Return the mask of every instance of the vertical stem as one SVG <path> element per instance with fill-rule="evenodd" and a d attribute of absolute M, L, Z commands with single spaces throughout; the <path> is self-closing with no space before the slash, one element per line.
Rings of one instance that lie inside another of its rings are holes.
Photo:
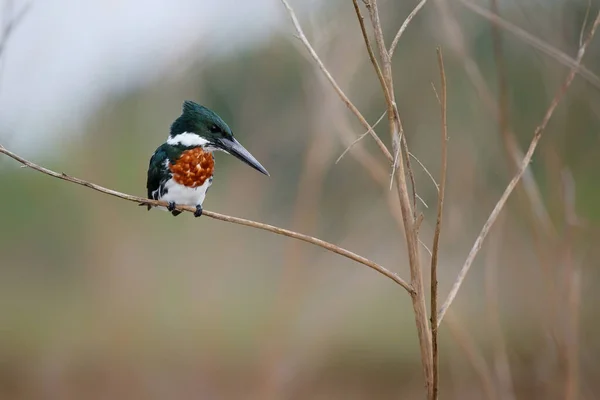
<path fill-rule="evenodd" d="M 447 146 L 448 136 L 447 136 L 446 79 L 441 48 L 437 47 L 437 53 L 438 63 L 440 71 L 441 81 L 441 96 L 440 100 L 441 114 L 441 132 L 442 136 L 441 147 L 441 178 L 438 196 L 437 213 L 437 218 L 432 250 L 431 265 L 431 305 L 430 309 L 431 315 L 432 366 L 432 389 L 431 400 L 436 400 L 438 396 L 439 378 L 438 330 L 437 315 L 438 286 L 437 277 L 437 268 L 439 249 L 439 243 L 443 213 L 443 205 L 444 199 L 447 168 Z"/>
<path fill-rule="evenodd" d="M 404 133 L 395 102 L 393 86 L 392 66 L 390 57 L 386 47 L 378 12 L 376 0 L 365 1 L 375 33 L 375 38 L 382 64 L 382 70 L 384 79 L 383 90 L 389 92 L 388 108 L 393 110 L 388 116 L 393 147 L 393 151 L 395 155 L 394 164 L 397 168 L 394 175 L 398 193 L 406 239 L 413 292 L 411 294 L 419 342 L 420 350 L 428 397 L 432 398 L 433 392 L 432 375 L 432 353 L 431 332 L 429 326 L 419 252 L 418 232 L 413 215 L 407 185 L 402 152 L 400 151 L 402 144 L 400 137 Z"/>

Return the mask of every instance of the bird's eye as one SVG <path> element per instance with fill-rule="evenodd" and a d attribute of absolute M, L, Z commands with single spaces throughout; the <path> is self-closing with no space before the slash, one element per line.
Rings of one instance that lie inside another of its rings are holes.
<path fill-rule="evenodd" d="M 213 124 L 210 128 L 210 131 L 214 133 L 216 133 L 220 132 L 220 130 L 218 126 L 214 125 Z"/>

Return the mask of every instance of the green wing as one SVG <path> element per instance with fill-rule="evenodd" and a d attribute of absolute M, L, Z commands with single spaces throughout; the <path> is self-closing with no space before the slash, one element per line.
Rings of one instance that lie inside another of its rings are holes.
<path fill-rule="evenodd" d="M 158 195 L 162 186 L 170 179 L 171 174 L 165 164 L 165 161 L 169 160 L 174 163 L 180 156 L 184 149 L 165 143 L 157 148 L 149 163 L 147 179 L 147 195 L 149 199 L 158 200 Z M 151 209 L 150 204 L 147 209 Z"/>
<path fill-rule="evenodd" d="M 153 192 L 157 191 L 163 183 L 164 184 L 169 178 L 169 172 L 165 166 L 165 161 L 169 158 L 166 150 L 162 144 L 154 153 L 149 162 L 147 178 L 147 194 L 148 198 L 156 200 L 158 198 L 153 197 Z M 150 209 L 151 205 L 148 205 L 148 209 Z"/>

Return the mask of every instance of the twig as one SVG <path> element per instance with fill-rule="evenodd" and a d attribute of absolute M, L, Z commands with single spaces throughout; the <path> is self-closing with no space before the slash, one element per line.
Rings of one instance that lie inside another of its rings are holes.
<path fill-rule="evenodd" d="M 417 193 L 416 182 L 414 177 L 414 173 L 412 169 L 409 153 L 406 137 L 404 134 L 401 138 L 402 142 L 402 149 L 404 153 L 404 156 L 406 160 L 406 165 L 409 178 L 411 183 L 413 200 L 413 219 L 416 220 L 417 216 L 417 198 L 419 197 Z"/>
<path fill-rule="evenodd" d="M 416 15 L 424 6 L 427 0 L 421 0 L 413 10 L 407 17 L 401 26 L 399 30 L 395 36 L 389 49 L 389 54 L 390 60 L 393 56 L 393 54 L 402 35 L 412 20 Z"/>
<path fill-rule="evenodd" d="M 439 185 L 435 180 L 435 179 L 425 166 L 413 153 L 409 152 L 409 156 L 410 156 L 417 161 L 417 163 L 421 166 L 424 171 L 428 176 L 431 180 L 436 188 L 437 191 L 439 191 Z"/>
<path fill-rule="evenodd" d="M 475 258 L 481 247 L 484 240 L 510 195 L 528 167 L 529 163 L 546 127 L 554 112 L 573 80 L 579 66 L 588 46 L 591 41 L 600 22 L 600 12 L 599 12 L 585 40 L 579 49 L 576 60 L 576 64 L 570 71 L 566 79 L 558 90 L 545 114 L 541 123 L 536 129 L 527 151 L 516 174 L 510 182 L 488 218 L 474 244 L 448 296 L 439 312 L 438 325 L 440 324 L 448 308 L 455 298 Z"/>
<path fill-rule="evenodd" d="M 400 150 L 403 145 L 398 142 L 403 141 L 405 147 L 407 150 L 406 139 L 404 136 L 401 123 L 399 119 L 398 112 L 392 92 L 391 67 L 390 69 L 391 60 L 386 50 L 377 13 L 373 14 L 373 10 L 376 10 L 376 3 L 373 8 L 370 3 L 366 2 L 366 6 L 370 13 L 371 19 L 376 31 L 376 38 L 377 44 L 380 50 L 380 55 L 386 71 L 386 77 L 382 72 L 376 59 L 364 24 L 364 19 L 360 10 L 357 0 L 352 0 L 360 26 L 364 41 L 372 64 L 375 70 L 384 94 L 387 106 L 388 119 L 398 128 L 394 130 L 392 137 L 394 154 L 390 182 L 390 191 L 393 185 L 393 182 L 398 163 Z M 416 191 L 413 174 L 411 170 L 411 181 L 413 188 L 413 201 L 414 213 L 413 218 L 416 218 Z M 411 163 L 407 160 L 409 171 Z"/>
<path fill-rule="evenodd" d="M 420 244 L 421 244 L 424 249 L 425 247 L 425 249 L 430 256 L 430 257 L 432 256 L 432 252 L 424 242 L 419 238 L 418 240 Z"/>
<path fill-rule="evenodd" d="M 382 87 L 386 99 L 386 103 L 388 106 L 388 111 L 389 115 L 393 116 L 394 108 L 394 101 L 390 93 L 390 89 L 387 85 L 384 77 L 382 72 L 376 59 L 371 45 L 368 36 L 364 22 L 364 19 L 360 10 L 357 0 L 353 0 L 353 3 L 357 17 L 368 53 L 371 62 L 376 72 L 378 78 Z"/>
<path fill-rule="evenodd" d="M 259 229 L 300 240 L 318 246 L 367 266 L 394 281 L 412 294 L 413 290 L 411 286 L 396 274 L 368 259 L 343 248 L 322 240 L 307 235 L 270 225 L 246 219 L 225 215 L 210 211 L 204 210 L 202 215 L 215 219 Z M 0 152 L 14 159 L 24 165 L 35 170 L 50 176 L 93 189 L 100 192 L 123 199 L 141 204 L 166 207 L 168 202 L 154 200 L 126 194 L 100 186 L 78 178 L 67 175 L 63 173 L 58 173 L 35 164 L 19 156 L 0 145 Z M 196 207 L 181 205 L 177 205 L 176 209 L 181 211 L 194 212 Z"/>
<path fill-rule="evenodd" d="M 429 208 L 429 207 L 426 202 L 425 202 L 423 198 L 417 194 L 416 193 L 416 198 L 426 207 L 424 208 Z"/>
<path fill-rule="evenodd" d="M 443 208 L 447 169 L 447 144 L 448 140 L 447 129 L 447 97 L 446 78 L 441 48 L 437 47 L 437 54 L 441 80 L 441 123 L 442 127 L 441 132 L 441 175 L 438 195 L 437 214 L 436 228 L 435 229 L 432 249 L 431 266 L 431 323 L 432 343 L 433 365 L 433 399 L 437 399 L 438 394 L 439 370 L 438 338 L 437 309 L 438 291 L 437 272 L 437 268 L 439 249 L 439 243 L 443 213 Z"/>
<path fill-rule="evenodd" d="M 584 35 L 588 20 L 591 7 L 591 0 L 588 0 L 588 2 L 585 15 L 584 17 L 584 21 L 581 28 L 579 38 L 579 46 L 581 46 L 583 42 Z"/>
<path fill-rule="evenodd" d="M 432 364 L 431 333 L 429 325 L 419 253 L 418 230 L 416 214 L 411 212 L 411 206 L 407 186 L 403 163 L 401 159 L 403 155 L 398 150 L 402 145 L 400 138 L 404 136 L 402 125 L 395 102 L 393 104 L 394 114 L 387 114 L 390 127 L 390 134 L 394 145 L 393 150 L 398 156 L 394 163 L 394 174 L 404 226 L 411 277 L 411 285 L 414 290 L 412 297 L 414 315 L 418 335 L 421 358 L 426 385 L 428 397 L 432 397 Z M 393 81 L 391 61 L 384 40 L 376 0 L 365 1 L 375 33 L 375 37 L 383 67 L 383 74 L 393 102 L 394 100 Z M 415 193 L 413 185 L 413 199 L 416 198 Z M 410 180 L 415 181 L 412 176 Z M 408 171 L 412 175 L 412 171 Z"/>
<path fill-rule="evenodd" d="M 286 0 L 281 0 L 288 12 L 300 39 L 320 68 L 332 85 L 344 104 L 354 113 L 361 123 L 374 139 L 379 147 L 390 163 L 393 163 L 393 157 L 385 145 L 377 135 L 361 113 L 349 99 L 326 68 L 321 60 L 306 37 L 298 20 L 294 11 Z"/>
<path fill-rule="evenodd" d="M 367 131 L 354 140 L 343 152 L 338 158 L 335 162 L 336 165 L 350 150 L 368 134 L 370 134 L 380 122 L 386 114 L 387 111 L 384 111 L 384 112 L 379 118 L 372 126 L 370 130 Z"/>
<path fill-rule="evenodd" d="M 466 0 L 457 0 L 463 5 L 475 13 L 487 19 L 491 22 L 515 35 L 528 44 L 537 49 L 561 63 L 575 70 L 575 72 L 581 76 L 595 87 L 600 88 L 600 78 L 592 72 L 583 66 L 576 60 L 552 46 L 537 38 L 521 28 L 511 23 L 482 7 Z"/>

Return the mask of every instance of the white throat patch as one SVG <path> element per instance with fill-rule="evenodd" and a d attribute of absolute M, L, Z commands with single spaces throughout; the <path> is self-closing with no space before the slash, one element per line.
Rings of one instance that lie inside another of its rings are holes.
<path fill-rule="evenodd" d="M 194 146 L 200 146 L 204 147 L 204 145 L 210 143 L 205 139 L 194 133 L 185 132 L 172 137 L 167 138 L 167 144 L 172 145 Z"/>

